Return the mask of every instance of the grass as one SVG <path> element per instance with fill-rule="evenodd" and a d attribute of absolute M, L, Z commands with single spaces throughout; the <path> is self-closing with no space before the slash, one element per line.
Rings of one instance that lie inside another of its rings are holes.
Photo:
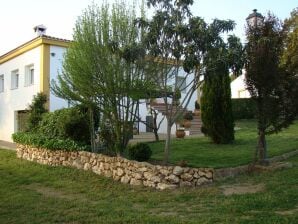
<path fill-rule="evenodd" d="M 252 120 L 244 120 L 236 122 L 235 140 L 233 144 L 219 145 L 211 143 L 209 138 L 205 137 L 201 137 L 193 139 L 173 139 L 171 146 L 170 157 L 170 163 L 176 164 L 183 160 L 187 161 L 188 166 L 199 167 L 211 167 L 215 168 L 228 167 L 232 167 L 246 164 L 252 161 L 254 156 L 257 139 L 256 121 Z M 268 156 L 270 157 L 282 154 L 294 150 L 298 150 L 298 123 L 296 120 L 295 124 L 286 129 L 278 134 L 267 136 Z M 163 155 L 164 141 L 154 142 L 149 144 L 153 152 L 152 159 L 157 160 L 163 160 Z"/>
<path fill-rule="evenodd" d="M 15 223 L 19 224 L 26 223 L 34 224 L 45 223 L 139 223 L 177 224 L 182 223 L 224 223 L 298 223 L 298 156 L 291 158 L 292 168 L 274 172 L 243 176 L 200 188 L 184 188 L 171 191 L 159 191 L 142 187 L 134 187 L 118 183 L 90 172 L 64 167 L 51 167 L 34 163 L 16 158 L 15 152 L 6 150 L 0 150 L 0 223 L 10 224 Z M 223 195 L 223 188 L 240 185 L 263 186 L 262 191 L 253 194 Z"/>

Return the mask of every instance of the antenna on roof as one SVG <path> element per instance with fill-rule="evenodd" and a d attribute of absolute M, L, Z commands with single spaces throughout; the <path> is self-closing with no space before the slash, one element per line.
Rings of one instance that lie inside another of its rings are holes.
<path fill-rule="evenodd" d="M 38 35 L 36 36 L 42 36 L 46 34 L 46 29 L 47 29 L 44 25 L 40 24 L 42 25 L 38 25 L 33 28 L 35 33 Z"/>

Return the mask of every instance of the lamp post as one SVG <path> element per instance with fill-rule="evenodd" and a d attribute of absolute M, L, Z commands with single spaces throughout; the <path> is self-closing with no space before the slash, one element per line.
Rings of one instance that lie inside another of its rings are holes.
<path fill-rule="evenodd" d="M 249 15 L 246 19 L 247 23 L 250 28 L 256 28 L 262 26 L 264 22 L 264 18 L 261 13 L 258 13 L 256 8 L 255 10 L 254 8 L 253 13 L 249 14 Z"/>
<path fill-rule="evenodd" d="M 266 133 L 265 134 L 266 126 L 266 117 L 263 112 L 265 107 L 264 100 L 265 95 L 266 97 L 265 91 L 263 87 L 256 87 L 256 84 L 260 84 L 256 79 L 256 74 L 260 75 L 260 79 L 262 80 L 263 72 L 262 68 L 259 65 L 260 59 L 264 59 L 264 54 L 262 54 L 262 49 L 265 47 L 263 43 L 262 39 L 266 38 L 266 34 L 265 34 L 263 29 L 264 23 L 264 18 L 261 14 L 257 12 L 257 9 L 254 9 L 252 13 L 246 18 L 247 26 L 247 36 L 248 42 L 246 46 L 246 50 L 249 58 L 248 66 L 250 69 L 250 80 L 255 84 L 251 84 L 253 88 L 257 89 L 257 95 L 256 97 L 258 102 L 257 107 L 260 112 L 258 114 L 258 143 L 257 148 L 256 155 L 255 159 L 257 159 L 257 154 L 259 154 L 259 162 L 264 165 L 268 164 L 267 154 Z M 260 54 L 262 56 L 259 58 Z"/>

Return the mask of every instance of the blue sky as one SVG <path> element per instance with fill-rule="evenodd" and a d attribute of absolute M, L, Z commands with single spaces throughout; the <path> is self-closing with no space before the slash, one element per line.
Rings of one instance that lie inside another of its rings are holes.
<path fill-rule="evenodd" d="M 84 8 L 91 4 L 92 0 L 0 0 L 1 9 L 0 18 L 0 28 L 1 32 L 0 39 L 0 56 L 10 50 L 35 37 L 33 30 L 34 25 L 44 24 L 48 29 L 46 34 L 61 38 L 71 39 L 73 27 L 77 18 L 81 13 Z M 265 16 L 269 10 L 282 20 L 289 16 L 291 11 L 298 6 L 297 0 L 194 0 L 194 4 L 191 9 L 194 15 L 203 17 L 207 22 L 211 22 L 213 18 L 224 19 L 231 19 L 238 23 L 234 32 L 237 36 L 241 37 L 243 42 L 245 42 L 244 33 L 245 19 L 255 8 Z M 101 4 L 102 0 L 94 0 L 95 3 Z M 133 0 L 127 0 L 128 3 Z"/>

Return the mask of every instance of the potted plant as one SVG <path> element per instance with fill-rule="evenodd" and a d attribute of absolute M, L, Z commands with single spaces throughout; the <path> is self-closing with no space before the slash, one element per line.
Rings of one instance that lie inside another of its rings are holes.
<path fill-rule="evenodd" d="M 179 138 L 184 138 L 185 136 L 185 131 L 184 127 L 180 127 L 176 129 L 176 137 Z"/>
<path fill-rule="evenodd" d="M 183 117 L 184 121 L 183 122 L 183 126 L 186 128 L 190 128 L 191 126 L 191 120 L 193 120 L 193 116 L 191 111 L 189 111 L 185 113 Z"/>
<path fill-rule="evenodd" d="M 194 114 L 195 116 L 199 116 L 200 114 L 200 105 L 197 100 L 196 102 L 195 100 L 195 109 Z"/>

